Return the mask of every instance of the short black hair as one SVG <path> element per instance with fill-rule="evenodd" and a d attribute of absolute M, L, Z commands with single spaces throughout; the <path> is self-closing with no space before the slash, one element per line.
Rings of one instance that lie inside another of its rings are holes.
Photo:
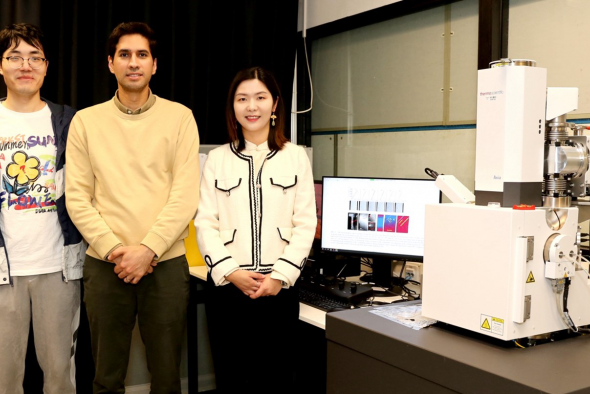
<path fill-rule="evenodd" d="M 31 24 L 23 23 L 19 23 L 17 24 L 12 24 L 0 31 L 0 54 L 3 55 L 9 48 L 18 46 L 23 41 L 32 46 L 44 52 L 44 57 L 48 57 L 43 45 L 44 37 L 42 32 L 38 27 Z"/>
<path fill-rule="evenodd" d="M 157 42 L 155 32 L 146 23 L 140 22 L 124 22 L 115 27 L 115 28 L 111 33 L 108 39 L 108 53 L 111 58 L 114 58 L 116 51 L 116 47 L 121 37 L 129 35 L 139 34 L 149 41 L 150 52 L 153 59 L 157 59 Z"/>

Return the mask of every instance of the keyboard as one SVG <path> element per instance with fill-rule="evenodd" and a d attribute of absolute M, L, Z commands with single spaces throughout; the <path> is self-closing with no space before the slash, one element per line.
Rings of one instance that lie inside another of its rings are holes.
<path fill-rule="evenodd" d="M 336 309 L 350 309 L 351 305 L 347 301 L 338 300 L 332 297 L 317 292 L 311 289 L 299 287 L 298 289 L 299 295 L 299 301 L 303 303 L 327 312 L 332 311 Z"/>

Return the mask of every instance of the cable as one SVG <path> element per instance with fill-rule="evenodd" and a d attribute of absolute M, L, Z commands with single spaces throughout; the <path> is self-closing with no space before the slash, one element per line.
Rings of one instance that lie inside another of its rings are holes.
<path fill-rule="evenodd" d="M 564 313 L 562 308 L 561 299 L 560 295 L 561 291 L 557 292 L 555 292 L 555 299 L 557 308 L 560 315 L 563 321 L 569 328 L 573 330 L 573 329 L 570 324 L 570 323 Z"/>
<path fill-rule="evenodd" d="M 568 321 L 568 325 L 575 331 L 573 332 L 578 332 L 578 329 L 575 324 L 572 320 L 569 314 L 568 307 L 567 309 L 567 304 L 569 293 L 569 287 L 571 283 L 571 279 L 566 277 L 563 293 L 562 310 Z"/>
<path fill-rule="evenodd" d="M 590 329 L 586 328 L 581 328 L 577 327 L 569 315 L 569 311 L 567 305 L 568 300 L 569 296 L 569 287 L 571 283 L 571 278 L 566 278 L 565 281 L 563 291 L 562 301 L 561 306 L 559 300 L 559 293 L 557 290 L 555 293 L 555 297 L 558 309 L 562 318 L 566 324 L 570 327 L 570 329 L 576 333 L 590 333 Z M 588 270 L 584 269 L 584 268 L 579 261 L 580 259 L 586 262 L 590 262 L 581 255 L 577 255 L 577 259 L 568 259 L 568 260 L 581 268 L 586 274 L 588 279 L 589 275 L 590 277 Z"/>
<path fill-rule="evenodd" d="M 520 348 L 525 349 L 525 347 L 521 345 L 515 340 L 513 340 L 514 344 Z"/>
<path fill-rule="evenodd" d="M 403 278 L 403 273 L 405 269 L 406 263 L 406 262 L 404 259 L 399 275 L 400 278 Z"/>
<path fill-rule="evenodd" d="M 586 273 L 588 279 L 589 277 L 590 279 L 590 275 L 589 271 L 584 268 L 578 260 L 579 259 L 584 261 L 590 264 L 590 261 L 582 256 L 583 255 L 578 255 L 578 259 L 577 259 L 573 262 L 577 265 Z"/>
<path fill-rule="evenodd" d="M 578 332 L 578 329 L 573 322 L 569 315 L 569 312 L 567 308 L 567 302 L 569 291 L 569 285 L 571 282 L 571 278 L 566 278 L 564 281 L 563 288 L 559 289 L 559 284 L 561 280 L 553 280 L 554 284 L 555 299 L 558 311 L 562 319 L 567 326 L 574 332 Z M 559 296 L 562 291 L 563 293 L 562 297 Z"/>
<path fill-rule="evenodd" d="M 429 168 L 425 168 L 425 170 L 424 170 L 427 175 L 435 179 L 439 176 L 439 173 Z"/>
<path fill-rule="evenodd" d="M 312 79 L 309 63 L 307 49 L 306 41 L 306 37 L 303 37 L 304 45 L 304 51 L 306 62 L 309 78 L 310 87 L 311 93 L 310 102 L 310 106 L 308 109 L 300 111 L 292 111 L 292 113 L 299 114 L 305 113 L 311 111 L 313 107 L 313 101 L 314 95 Z"/>

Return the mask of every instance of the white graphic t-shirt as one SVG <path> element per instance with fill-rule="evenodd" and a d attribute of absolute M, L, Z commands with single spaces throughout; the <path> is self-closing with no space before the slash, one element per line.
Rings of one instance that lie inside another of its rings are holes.
<path fill-rule="evenodd" d="M 58 219 L 56 203 L 56 187 L 55 183 L 57 143 L 54 139 L 54 135 L 51 123 L 51 113 L 47 105 L 42 110 L 31 113 L 20 113 L 9 110 L 0 103 L 0 227 L 4 239 L 10 266 L 10 274 L 14 276 L 25 276 L 57 272 L 62 270 L 61 258 L 64 241 Z"/>

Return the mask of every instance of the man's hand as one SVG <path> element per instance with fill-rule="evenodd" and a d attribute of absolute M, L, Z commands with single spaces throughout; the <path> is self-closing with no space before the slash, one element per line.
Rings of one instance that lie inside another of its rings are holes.
<path fill-rule="evenodd" d="M 153 261 L 155 254 L 153 251 L 144 245 L 137 246 L 122 246 L 117 248 L 108 256 L 108 260 L 115 263 L 115 272 L 119 278 L 123 279 L 126 283 L 137 284 L 142 277 L 152 272 L 157 263 Z"/>
<path fill-rule="evenodd" d="M 121 245 L 119 245 L 112 249 L 110 253 L 107 257 L 111 262 L 117 265 L 121 263 L 122 257 L 119 257 L 115 259 L 111 260 L 110 258 L 113 252 L 117 249 L 123 246 Z M 119 273 L 117 272 L 116 272 L 117 274 Z"/>
<path fill-rule="evenodd" d="M 246 295 L 249 296 L 255 294 L 260 285 L 262 280 L 264 279 L 264 275 L 259 273 L 238 269 L 226 277 L 226 279 L 233 284 Z"/>
<path fill-rule="evenodd" d="M 280 280 L 275 279 L 271 278 L 270 274 L 266 274 L 268 275 L 264 275 L 264 278 L 258 289 L 255 293 L 250 295 L 250 299 L 254 299 L 265 296 L 274 296 L 278 294 L 282 288 L 282 284 Z"/>

